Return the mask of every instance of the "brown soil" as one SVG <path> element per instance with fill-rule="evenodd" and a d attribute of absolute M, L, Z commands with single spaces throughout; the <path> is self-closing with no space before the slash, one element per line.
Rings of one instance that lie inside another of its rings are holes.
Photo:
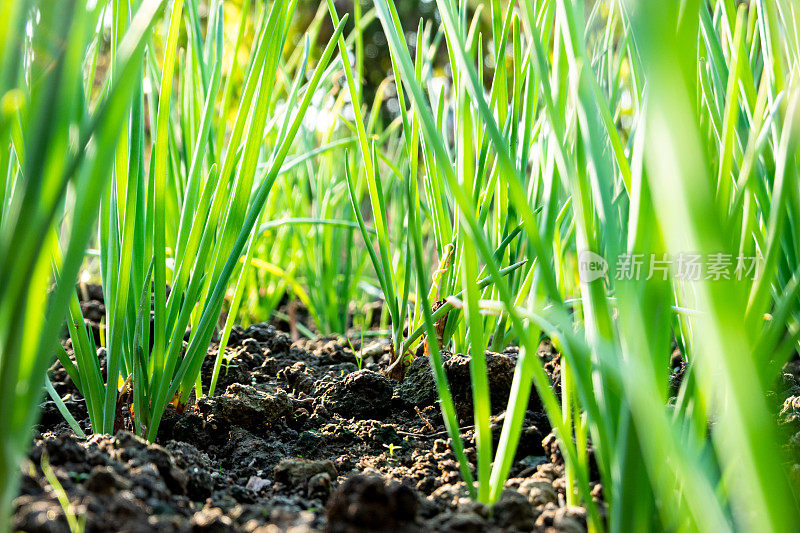
<path fill-rule="evenodd" d="M 233 331 L 228 349 L 234 358 L 220 377 L 218 397 L 202 397 L 184 414 L 167 413 L 154 445 L 128 432 L 77 439 L 65 424 L 52 402 L 46 402 L 24 473 L 13 522 L 17 529 L 32 532 L 68 531 L 67 522 L 54 490 L 40 471 L 45 452 L 76 513 L 86 518 L 86 531 L 259 531 L 332 531 L 341 532 L 390 531 L 586 531 L 585 510 L 566 506 L 563 466 L 548 422 L 533 392 L 516 460 L 500 501 L 491 510 L 469 499 L 441 420 L 434 383 L 426 358 L 416 358 L 399 384 L 380 373 L 389 363 L 388 351 L 379 346 L 361 370 L 352 350 L 333 339 L 291 341 L 290 335 L 264 323 Z M 468 357 L 444 354 L 468 456 L 475 459 Z M 517 355 L 515 348 L 500 354 L 486 353 L 494 413 L 493 428 L 498 439 Z M 85 403 L 58 362 L 49 371 L 55 387 L 81 424 L 89 429 Z M 800 424 L 798 373 L 788 372 L 781 421 L 788 429 Z M 546 340 L 538 352 L 552 378 L 559 375 L 559 356 Z M 212 345 L 202 376 L 207 388 L 216 348 Z M 97 299 L 83 303 L 89 322 L 101 304 Z M 594 478 L 594 491 L 600 504 L 601 487 Z M 800 432 L 790 444 L 800 448 Z"/>

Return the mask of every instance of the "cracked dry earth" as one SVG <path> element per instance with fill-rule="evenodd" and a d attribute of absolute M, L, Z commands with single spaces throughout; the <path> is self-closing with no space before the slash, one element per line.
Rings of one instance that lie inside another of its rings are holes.
<path fill-rule="evenodd" d="M 42 456 L 46 454 L 76 513 L 86 518 L 86 531 L 331 532 L 398 531 L 546 531 L 585 532 L 585 509 L 565 506 L 564 468 L 548 422 L 534 393 L 531 398 L 520 445 L 505 491 L 493 510 L 469 500 L 441 420 L 434 383 L 426 358 L 419 357 L 409 366 L 402 384 L 388 379 L 381 372 L 389 362 L 384 349 L 359 369 L 354 352 L 332 339 L 292 341 L 289 335 L 265 323 L 234 329 L 228 351 L 234 357 L 218 383 L 219 396 L 199 398 L 184 415 L 167 414 L 154 445 L 128 432 L 77 439 L 61 419 L 53 402 L 47 402 L 26 464 L 14 517 L 15 529 L 33 532 L 69 531 L 61 505 L 41 469 Z M 468 357 L 450 354 L 445 361 L 469 457 L 475 459 Z M 498 439 L 517 355 L 512 348 L 502 354 L 486 353 L 494 409 L 493 428 Z M 76 418 L 88 429 L 85 403 L 58 362 L 49 370 L 52 382 Z M 800 425 L 800 375 L 789 373 L 783 377 L 788 388 L 796 387 L 780 414 L 786 428 Z M 556 384 L 559 356 L 546 340 L 538 351 Z M 216 348 L 212 346 L 203 374 L 204 387 L 208 387 Z M 593 491 L 602 510 L 601 487 L 593 471 Z M 789 442 L 800 447 L 800 432 Z"/>

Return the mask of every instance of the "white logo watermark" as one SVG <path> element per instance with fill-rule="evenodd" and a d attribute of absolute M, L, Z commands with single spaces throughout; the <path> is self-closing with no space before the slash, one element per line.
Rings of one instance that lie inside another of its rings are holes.
<path fill-rule="evenodd" d="M 604 277 L 608 271 L 608 263 L 603 257 L 589 250 L 584 250 L 579 252 L 578 259 L 579 275 L 581 280 L 585 282 L 591 282 Z"/>
<path fill-rule="evenodd" d="M 616 281 L 634 280 L 649 280 L 653 279 L 665 281 L 669 279 L 685 281 L 755 280 L 760 273 L 761 257 L 737 255 L 722 253 L 703 254 L 695 253 L 680 253 L 676 255 L 660 254 L 622 254 L 616 257 L 612 270 L 606 258 L 588 250 L 578 252 L 578 265 L 580 281 L 589 283 L 605 277 L 611 270 Z"/>

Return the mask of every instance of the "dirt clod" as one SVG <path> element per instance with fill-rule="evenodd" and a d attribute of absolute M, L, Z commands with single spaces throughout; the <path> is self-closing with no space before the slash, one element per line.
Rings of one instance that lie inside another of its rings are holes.
<path fill-rule="evenodd" d="M 582 533 L 586 532 L 586 512 L 583 508 L 571 506 L 565 507 L 558 507 L 554 506 L 548 506 L 536 520 L 536 527 L 551 528 L 564 533 Z"/>
<path fill-rule="evenodd" d="M 398 387 L 397 396 L 399 401 L 410 407 L 421 407 L 433 405 L 437 402 L 438 398 L 434 377 L 427 357 L 417 357 L 408 367 L 404 380 Z M 473 409 L 472 402 L 472 389 L 470 373 L 470 356 L 448 354 L 443 352 L 443 363 L 459 419 L 471 421 Z M 508 402 L 516 360 L 509 355 L 486 352 L 485 357 L 490 390 L 492 413 L 497 414 L 504 410 Z M 539 399 L 534 390 L 531 395 L 529 409 L 539 409 Z"/>
<path fill-rule="evenodd" d="M 292 404 L 287 393 L 280 390 L 273 393 L 268 393 L 247 385 L 233 384 L 227 388 L 223 396 L 216 398 L 214 413 L 217 419 L 226 421 L 231 424 L 250 429 L 258 433 L 263 432 L 267 424 L 273 423 L 281 418 L 292 414 Z"/>
<path fill-rule="evenodd" d="M 302 459 L 285 459 L 278 464 L 274 470 L 274 477 L 276 481 L 283 483 L 291 487 L 295 487 L 304 485 L 312 478 L 318 474 L 326 473 L 330 479 L 335 479 L 338 474 L 335 466 L 333 462 L 329 460 L 322 461 Z"/>
<path fill-rule="evenodd" d="M 384 376 L 371 370 L 364 369 L 347 375 L 342 381 L 336 383 L 327 390 L 322 398 L 322 405 L 328 410 L 346 418 L 385 414 L 389 409 L 393 392 L 392 382 Z"/>
<path fill-rule="evenodd" d="M 321 472 L 311 477 L 308 483 L 308 498 L 318 498 L 323 501 L 327 500 L 332 488 L 332 478 L 328 472 Z"/>
<path fill-rule="evenodd" d="M 415 531 L 419 528 L 415 524 L 418 506 L 416 495 L 407 486 L 375 476 L 356 475 L 350 477 L 332 494 L 328 504 L 328 531 L 337 532 L 375 531 L 379 530 L 396 531 Z"/>

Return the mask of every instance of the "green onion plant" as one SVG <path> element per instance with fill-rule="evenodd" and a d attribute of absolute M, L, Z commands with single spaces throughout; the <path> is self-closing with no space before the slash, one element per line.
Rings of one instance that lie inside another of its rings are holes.
<path fill-rule="evenodd" d="M 0 9 L 0 127 L 0 339 L 0 382 L 5 392 L 0 399 L 0 531 L 10 530 L 11 503 L 16 494 L 22 460 L 28 448 L 46 380 L 45 371 L 52 362 L 75 283 L 109 177 L 108 171 L 136 90 L 134 80 L 142 62 L 144 47 L 162 1 L 143 2 L 130 14 L 131 22 L 120 35 L 112 69 L 106 74 L 104 95 L 91 103 L 86 97 L 84 73 L 95 66 L 92 42 L 102 18 L 103 6 L 69 1 L 53 3 L 20 1 L 3 3 Z"/>
<path fill-rule="evenodd" d="M 263 209 L 335 48 L 330 42 L 310 74 L 308 43 L 291 80 L 280 67 L 289 23 L 297 2 L 278 0 L 261 6 L 249 61 L 243 68 L 244 78 L 231 125 L 226 110 L 217 111 L 217 100 L 229 101 L 229 78 L 238 72 L 229 69 L 225 87 L 221 81 L 225 57 L 237 58 L 236 53 L 225 54 L 223 9 L 220 2 L 211 2 L 205 29 L 201 26 L 197 0 L 174 0 L 164 21 L 163 57 L 157 58 L 151 48 L 145 67 L 136 73 L 138 87 L 126 122 L 129 127 L 115 151 L 112 186 L 101 204 L 99 240 L 107 335 L 107 381 L 103 381 L 94 346 L 83 327 L 71 327 L 76 363 L 62 356 L 62 362 L 86 398 L 93 431 L 112 433 L 124 424 L 123 407 L 130 407 L 134 429 L 153 442 L 166 407 L 171 403 L 182 411 L 193 390 L 197 396 L 203 395 L 200 373 L 232 278 L 241 278 L 249 267 Z M 111 2 L 112 43 L 130 22 L 126 2 Z M 74 298 L 70 324 L 83 324 Z M 222 361 L 218 356 L 211 387 L 213 392 Z M 224 330 L 219 354 L 224 353 L 229 327 Z M 130 391 L 128 406 L 119 402 Z M 185 46 L 179 50 L 180 35 L 185 35 Z"/>

